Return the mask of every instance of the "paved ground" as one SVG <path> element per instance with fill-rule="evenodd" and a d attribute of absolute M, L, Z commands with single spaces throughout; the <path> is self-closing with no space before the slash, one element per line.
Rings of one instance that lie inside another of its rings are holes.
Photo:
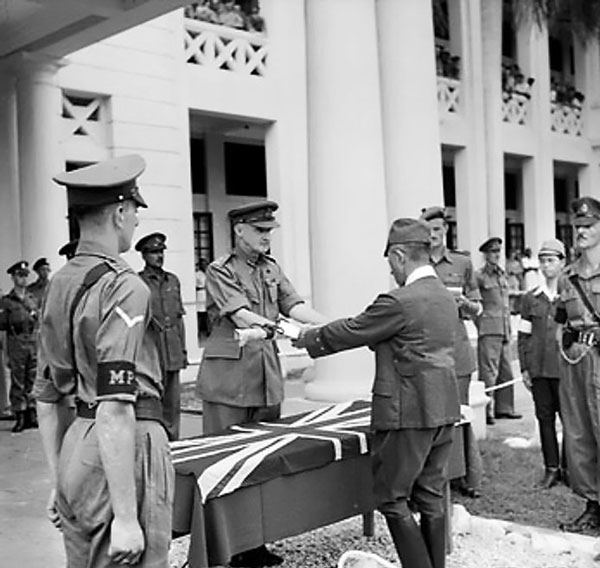
<path fill-rule="evenodd" d="M 20 566 L 28 568 L 64 567 L 64 555 L 60 535 L 46 519 L 44 508 L 50 488 L 49 477 L 42 454 L 39 432 L 30 430 L 16 435 L 10 433 L 11 422 L 0 422 L 0 548 L 3 566 Z M 531 397 L 520 383 L 516 389 L 516 409 L 527 417 L 522 423 L 521 435 L 529 438 L 535 430 Z M 288 383 L 287 396 L 284 413 L 291 414 L 316 405 L 303 399 L 303 386 L 299 380 Z M 201 434 L 201 418 L 194 415 L 184 415 L 182 423 L 182 436 Z M 496 435 L 503 427 L 504 421 L 499 421 L 495 427 Z"/>

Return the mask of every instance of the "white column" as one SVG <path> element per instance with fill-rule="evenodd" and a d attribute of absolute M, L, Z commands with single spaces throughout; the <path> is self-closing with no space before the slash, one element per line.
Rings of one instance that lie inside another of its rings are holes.
<path fill-rule="evenodd" d="M 536 143 L 533 157 L 523 161 L 523 200 L 524 210 L 525 244 L 535 252 L 544 240 L 555 237 L 554 175 L 553 160 L 552 160 L 550 92 L 550 70 L 547 28 L 534 25 L 524 25 L 519 29 L 517 38 L 521 64 L 525 75 L 533 76 L 535 80 L 531 93 L 529 113 L 531 123 L 530 127 L 534 133 Z"/>
<path fill-rule="evenodd" d="M 463 118 L 467 132 L 466 146 L 455 153 L 454 160 L 456 187 L 456 215 L 458 239 L 458 247 L 474 252 L 488 236 L 488 219 L 485 213 L 488 209 L 488 195 L 486 191 L 487 177 L 485 142 L 485 106 L 483 84 L 482 25 L 479 0 L 450 0 L 449 9 L 453 15 L 454 29 L 460 37 L 461 76 L 460 95 L 460 113 Z"/>
<path fill-rule="evenodd" d="M 431 2 L 420 0 L 377 0 L 377 25 L 379 44 L 379 65 L 381 85 L 386 185 L 389 222 L 398 217 L 413 217 L 419 215 L 423 207 L 443 203 L 442 167 L 438 110 L 434 34 Z"/>
<path fill-rule="evenodd" d="M 6 268 L 20 257 L 21 245 L 19 222 L 19 193 L 18 170 L 16 100 L 14 76 L 8 71 L 3 70 L 0 74 L 0 137 L 2 148 L 2 158 L 0 162 L 0 257 L 3 263 L 0 267 L 0 289 L 7 292 L 11 284 L 10 279 L 6 274 Z"/>
<path fill-rule="evenodd" d="M 61 92 L 56 81 L 56 73 L 61 64 L 59 60 L 23 55 L 15 62 L 18 66 L 17 91 L 19 168 L 19 183 L 21 214 L 20 225 L 21 229 L 22 257 L 32 263 L 40 256 L 45 256 L 55 268 L 59 265 L 58 249 L 68 240 L 67 203 L 65 190 L 52 182 L 52 177 L 64 169 L 65 164 L 59 143 L 59 123 L 61 112 Z"/>
<path fill-rule="evenodd" d="M 481 29 L 482 37 L 485 134 L 486 164 L 487 175 L 486 179 L 488 231 L 488 236 L 499 236 L 504 238 L 505 226 L 504 173 L 504 161 L 502 141 L 502 108 L 501 83 L 502 0 L 486 0 L 481 2 Z"/>
<path fill-rule="evenodd" d="M 375 10 L 374 0 L 307 0 L 308 121 L 309 135 L 310 233 L 314 305 L 317 309 L 332 317 L 355 315 L 389 285 L 387 264 L 382 255 L 387 236 L 388 225 L 386 211 Z M 317 379 L 307 386 L 306 393 L 309 398 L 324 400 L 346 400 L 369 394 L 374 370 L 373 355 L 366 347 L 319 360 L 316 367 Z"/>

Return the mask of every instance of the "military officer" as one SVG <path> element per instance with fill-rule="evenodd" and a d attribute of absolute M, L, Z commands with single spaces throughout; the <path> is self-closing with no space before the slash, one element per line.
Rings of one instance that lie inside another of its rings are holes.
<path fill-rule="evenodd" d="M 562 419 L 564 423 L 568 474 L 570 487 L 578 495 L 586 500 L 585 511 L 574 520 L 561 526 L 564 530 L 575 532 L 590 530 L 597 531 L 600 527 L 600 507 L 598 497 L 600 493 L 600 455 L 598 444 L 600 437 L 600 405 L 598 401 L 598 370 L 600 363 L 600 293 L 600 201 L 591 197 L 582 197 L 572 202 L 573 223 L 576 230 L 576 247 L 581 253 L 580 257 L 566 268 L 559 278 L 558 285 L 559 300 L 557 306 L 555 319 L 559 325 L 562 342 L 560 346 L 561 359 L 559 392 Z"/>
<path fill-rule="evenodd" d="M 43 298 L 49 281 L 49 277 L 51 270 L 50 265 L 46 258 L 42 257 L 37 260 L 33 265 L 33 270 L 37 273 L 38 277 L 36 281 L 27 287 L 28 291 L 35 297 L 38 304 L 41 308 Z"/>
<path fill-rule="evenodd" d="M 183 316 L 185 312 L 182 300 L 180 282 L 176 275 L 163 269 L 167 237 L 163 233 L 155 232 L 141 238 L 135 245 L 135 250 L 141 253 L 146 266 L 139 274 L 151 291 L 152 316 L 155 320 L 160 331 L 162 347 L 164 390 L 162 402 L 163 406 L 163 418 L 170 440 L 179 440 L 180 420 L 180 384 L 179 371 L 187 366 L 187 354 L 185 346 L 185 334 Z"/>
<path fill-rule="evenodd" d="M 39 315 L 37 299 L 27 290 L 27 279 L 29 275 L 29 264 L 25 261 L 19 261 L 10 267 L 7 271 L 11 276 L 13 281 L 13 289 L 0 300 L 0 330 L 6 331 L 8 360 L 11 373 L 10 398 L 12 410 L 16 420 L 11 432 L 18 433 L 27 428 L 37 428 L 35 401 L 30 397 L 35 378 L 36 366 L 36 335 Z"/>
<path fill-rule="evenodd" d="M 132 154 L 55 176 L 54 181 L 67 187 L 68 205 L 78 219 L 81 235 L 76 256 L 56 273 L 49 284 L 40 327 L 40 358 L 45 368 L 38 374 L 36 388 L 42 438 L 55 485 L 49 505 L 49 518 L 61 527 L 69 566 L 106 567 L 128 564 L 144 567 L 167 566 L 171 533 L 171 514 L 174 478 L 160 400 L 162 390 L 158 343 L 150 318 L 150 292 L 142 280 L 119 255 L 129 249 L 138 220 L 138 207 L 147 207 L 138 189 L 137 179 L 146 165 L 140 156 Z M 77 417 L 67 430 L 60 411 L 61 403 L 72 393 L 77 398 Z"/>
<path fill-rule="evenodd" d="M 403 568 L 443 568 L 445 564 L 445 548 L 446 528 L 444 496 L 445 470 L 452 444 L 454 425 L 460 418 L 459 396 L 454 367 L 454 335 L 457 328 L 458 310 L 453 296 L 441 282 L 430 264 L 430 229 L 424 221 L 413 219 L 398 219 L 391 225 L 385 253 L 393 275 L 399 287 L 389 292 L 380 294 L 359 316 L 335 321 L 326 325 L 302 331 L 297 346 L 306 348 L 313 358 L 363 346 L 370 346 L 375 352 L 376 369 L 373 388 L 372 409 L 374 493 L 377 507 L 384 515 Z M 420 511 L 420 527 L 416 522 L 408 505 L 409 500 Z"/>
<path fill-rule="evenodd" d="M 476 361 L 464 320 L 474 318 L 482 312 L 481 299 L 469 253 L 464 251 L 449 251 L 444 244 L 448 228 L 448 219 L 445 209 L 439 206 L 432 206 L 422 210 L 421 219 L 428 223 L 430 230 L 430 263 L 434 268 L 438 277 L 453 295 L 457 304 L 460 317 L 457 321 L 454 352 L 455 360 L 455 371 L 457 378 L 461 405 L 469 405 L 469 391 L 471 375 L 476 370 Z M 466 470 L 466 476 L 460 480 L 454 481 L 459 491 L 465 495 L 474 498 L 479 497 L 483 471 L 483 465 L 476 438 L 471 427 L 463 428 L 464 438 Z"/>
<path fill-rule="evenodd" d="M 197 392 L 203 401 L 203 424 L 205 433 L 212 433 L 237 423 L 277 420 L 280 416 L 281 403 L 284 395 L 283 380 L 275 338 L 274 324 L 281 313 L 304 323 L 321 323 L 326 319 L 306 304 L 274 258 L 269 255 L 272 230 L 279 226 L 274 214 L 279 205 L 272 201 L 262 201 L 231 210 L 228 215 L 232 225 L 235 241 L 233 251 L 209 264 L 206 274 L 207 308 L 210 329 L 198 375 Z M 267 566 L 282 563 L 282 558 L 261 547 L 233 556 L 231 566 Z M 236 338 L 236 328 L 245 328 L 254 339 L 243 346 Z"/>
<path fill-rule="evenodd" d="M 486 388 L 497 386 L 513 381 L 510 353 L 510 341 L 511 335 L 509 297 L 509 290 L 505 272 L 500 265 L 500 260 L 502 239 L 498 237 L 490 237 L 478 248 L 485 256 L 485 265 L 476 272 L 476 280 L 482 299 L 483 310 L 475 319 L 478 332 L 478 357 L 479 379 L 485 383 Z M 496 419 L 521 419 L 521 415 L 514 411 L 514 390 L 512 384 L 494 391 L 486 410 L 488 424 L 493 425 Z"/>

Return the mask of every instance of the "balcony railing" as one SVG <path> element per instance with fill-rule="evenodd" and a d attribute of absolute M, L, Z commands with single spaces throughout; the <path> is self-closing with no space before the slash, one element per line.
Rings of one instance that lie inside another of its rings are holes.
<path fill-rule="evenodd" d="M 460 80 L 447 77 L 437 76 L 437 90 L 438 106 L 440 113 L 456 113 L 459 111 L 460 95 Z"/>
<path fill-rule="evenodd" d="M 232 28 L 186 18 L 184 35 L 185 49 L 185 59 L 187 63 L 200 65 L 217 70 L 222 70 L 247 75 L 262 76 L 266 75 L 266 63 L 268 52 L 268 39 L 261 34 L 237 30 Z"/>
<path fill-rule="evenodd" d="M 576 136 L 582 136 L 583 130 L 582 108 L 566 103 L 551 102 L 551 127 L 552 131 L 561 134 Z"/>
<path fill-rule="evenodd" d="M 529 97 L 527 95 L 516 92 L 509 93 L 505 91 L 503 92 L 502 111 L 502 120 L 507 123 L 518 125 L 526 125 L 528 120 Z"/>

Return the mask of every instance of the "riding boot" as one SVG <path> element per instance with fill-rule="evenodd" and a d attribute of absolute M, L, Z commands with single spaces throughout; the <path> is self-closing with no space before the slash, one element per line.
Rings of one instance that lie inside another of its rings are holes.
<path fill-rule="evenodd" d="M 25 412 L 23 411 L 17 411 L 15 412 L 16 418 L 16 422 L 12 429 L 10 430 L 14 433 L 18 433 L 22 432 L 25 428 L 26 420 Z"/>
<path fill-rule="evenodd" d="M 386 516 L 386 520 L 390 533 L 403 568 L 433 568 L 429 558 L 429 554 L 420 530 L 412 515 L 409 515 L 404 517 Z"/>
<path fill-rule="evenodd" d="M 420 523 L 421 532 L 430 557 L 432 568 L 445 568 L 446 541 L 446 520 L 444 516 L 429 516 L 422 513 Z"/>
<path fill-rule="evenodd" d="M 35 408 L 28 408 L 25 412 L 25 428 L 27 429 L 31 428 L 32 429 L 37 429 L 38 427 L 37 413 Z"/>

